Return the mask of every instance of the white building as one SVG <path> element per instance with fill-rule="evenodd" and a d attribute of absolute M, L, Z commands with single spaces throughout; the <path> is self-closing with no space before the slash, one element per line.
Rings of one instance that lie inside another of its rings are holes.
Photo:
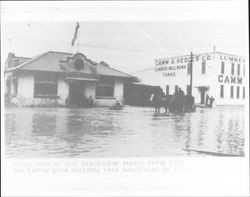
<path fill-rule="evenodd" d="M 112 68 L 104 62 L 97 63 L 89 59 L 84 55 L 80 53 L 75 54 L 51 51 L 49 51 L 32 58 L 17 57 L 14 53 L 10 53 L 7 59 L 5 67 L 5 94 L 11 103 L 24 106 L 49 105 L 54 105 L 65 106 L 69 104 L 78 105 L 82 105 L 90 96 L 94 100 L 94 104 L 98 106 L 110 106 L 118 100 L 123 101 L 124 84 L 128 82 L 138 81 L 135 77 Z"/>
<path fill-rule="evenodd" d="M 243 105 L 245 100 L 246 92 L 246 86 L 248 82 L 246 79 L 246 62 L 244 57 L 235 55 L 227 54 L 219 52 L 211 52 L 213 53 L 193 54 L 192 79 L 192 94 L 195 98 L 195 103 L 205 104 L 205 95 L 214 96 L 216 105 Z M 190 70 L 191 55 L 158 59 L 155 60 L 155 69 L 137 76 L 143 79 L 143 75 L 148 79 L 156 81 L 155 85 L 160 85 L 166 94 L 173 94 L 177 88 L 181 88 L 186 94 L 190 89 Z"/>

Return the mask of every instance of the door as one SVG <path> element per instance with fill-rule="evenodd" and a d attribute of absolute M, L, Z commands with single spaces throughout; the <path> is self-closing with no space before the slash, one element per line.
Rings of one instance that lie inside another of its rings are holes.
<path fill-rule="evenodd" d="M 80 106 L 84 104 L 84 85 L 83 81 L 77 80 L 73 81 L 71 81 L 70 84 L 69 90 L 70 102 L 73 104 L 78 105 Z"/>
<path fill-rule="evenodd" d="M 201 104 L 205 104 L 205 90 L 203 88 L 200 92 L 201 96 Z"/>
<path fill-rule="evenodd" d="M 199 87 L 200 95 L 200 102 L 201 104 L 205 104 L 205 95 L 208 90 L 208 87 Z"/>

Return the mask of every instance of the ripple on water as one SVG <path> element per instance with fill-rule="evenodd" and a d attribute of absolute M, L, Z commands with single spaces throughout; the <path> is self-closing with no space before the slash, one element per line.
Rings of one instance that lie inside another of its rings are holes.
<path fill-rule="evenodd" d="M 185 148 L 232 154 L 244 154 L 244 107 L 218 107 L 211 109 L 205 109 L 197 108 L 196 113 L 174 114 L 164 117 L 153 117 L 154 109 L 145 107 L 143 108 L 126 106 L 122 111 L 110 110 L 106 108 L 90 108 L 86 109 L 68 108 L 8 108 L 5 112 L 5 143 L 7 157 L 115 157 L 123 157 L 148 156 L 152 157 L 177 156 L 207 156 L 209 155 L 182 150 Z"/>

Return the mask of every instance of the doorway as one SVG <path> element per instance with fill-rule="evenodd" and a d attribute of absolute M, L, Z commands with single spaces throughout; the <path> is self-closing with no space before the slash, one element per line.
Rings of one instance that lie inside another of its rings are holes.
<path fill-rule="evenodd" d="M 70 103 L 73 104 L 80 106 L 83 106 L 84 104 L 84 92 L 85 88 L 84 81 L 78 80 L 74 80 L 69 83 L 69 93 Z"/>
<path fill-rule="evenodd" d="M 204 86 L 200 87 L 199 86 L 200 96 L 200 104 L 205 104 L 205 95 L 208 90 L 208 87 Z"/>

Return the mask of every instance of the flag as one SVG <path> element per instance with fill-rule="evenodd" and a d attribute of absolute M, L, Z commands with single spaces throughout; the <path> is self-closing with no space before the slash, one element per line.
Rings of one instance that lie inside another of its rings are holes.
<path fill-rule="evenodd" d="M 73 39 L 72 40 L 72 48 L 74 45 L 74 43 L 77 38 L 77 35 L 79 27 L 79 21 L 78 23 L 77 21 L 76 26 Z"/>

